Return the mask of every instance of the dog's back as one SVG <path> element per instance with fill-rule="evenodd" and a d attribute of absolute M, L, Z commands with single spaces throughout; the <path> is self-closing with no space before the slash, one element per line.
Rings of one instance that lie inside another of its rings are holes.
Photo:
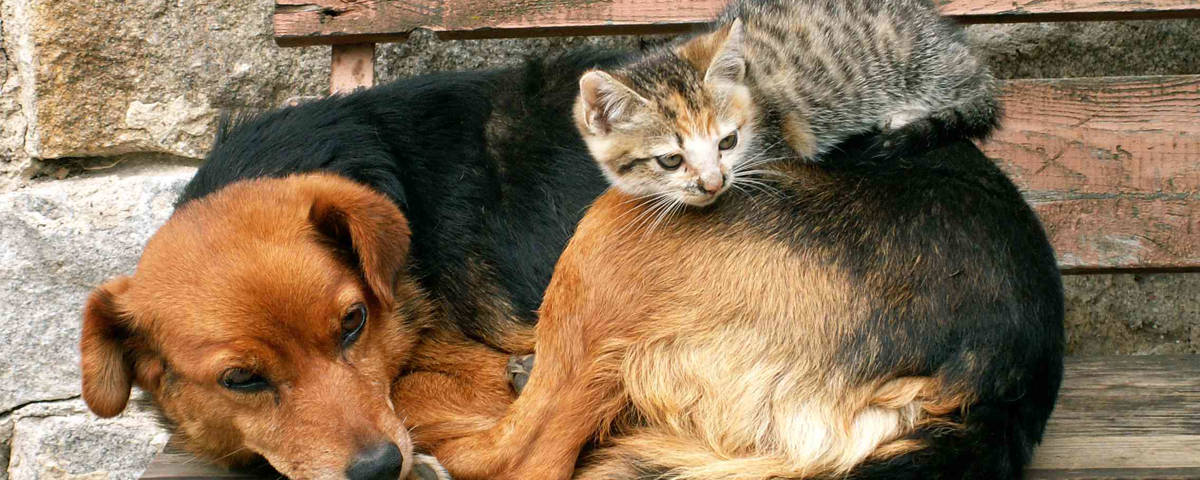
<path fill-rule="evenodd" d="M 412 228 L 412 269 L 424 288 L 448 311 L 448 318 L 477 340 L 500 348 L 515 348 L 507 338 L 513 329 L 528 329 L 559 254 L 587 206 L 607 186 L 568 119 L 578 87 L 575 80 L 584 69 L 615 61 L 621 53 L 586 49 L 549 60 L 533 60 L 520 67 L 482 72 L 456 72 L 425 75 L 356 93 L 224 122 L 212 152 L 178 201 L 181 206 L 243 179 L 320 171 L 347 177 L 386 195 L 401 207 Z"/>
<path fill-rule="evenodd" d="M 574 478 L 766 479 L 771 478 L 983 479 L 1020 477 L 1053 407 L 1062 373 L 1063 294 L 1054 256 L 1037 219 L 1011 182 L 971 143 L 954 144 L 894 163 L 876 163 L 870 137 L 843 145 L 836 166 L 776 162 L 764 190 L 726 194 L 712 207 L 653 222 L 637 221 L 655 211 L 615 191 L 599 197 L 561 257 L 543 303 L 537 337 L 538 366 L 508 415 L 488 432 L 447 445 L 437 456 L 462 478 L 567 478 L 585 441 L 601 439 Z"/>
<path fill-rule="evenodd" d="M 624 355 L 600 357 L 613 362 L 637 420 L 616 433 L 611 449 L 599 451 L 601 465 L 625 464 L 679 478 L 797 478 L 828 474 L 864 478 L 1011 478 L 1020 476 L 1053 406 L 1061 375 L 1063 303 L 1057 264 L 1039 223 L 1009 180 L 972 145 L 960 143 L 896 164 L 859 161 L 840 167 L 776 165 L 787 176 L 768 180 L 774 191 L 732 194 L 709 211 L 691 211 L 654 229 L 621 232 L 611 226 L 617 217 L 633 217 L 615 196 L 604 196 L 580 228 L 579 242 L 564 253 L 563 285 L 577 269 L 587 277 L 572 294 L 595 304 L 623 305 L 605 323 Z M 546 312 L 559 310 L 557 276 L 547 295 Z M 840 154 L 851 160 L 874 157 L 848 143 Z"/>

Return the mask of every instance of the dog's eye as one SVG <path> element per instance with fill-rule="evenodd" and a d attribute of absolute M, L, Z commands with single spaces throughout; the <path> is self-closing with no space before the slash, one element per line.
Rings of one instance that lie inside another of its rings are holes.
<path fill-rule="evenodd" d="M 678 154 L 673 154 L 669 155 L 664 155 L 656 158 L 659 165 L 666 170 L 676 170 L 683 163 L 684 159 L 682 155 Z"/>
<path fill-rule="evenodd" d="M 231 368 L 223 373 L 220 380 L 221 385 L 226 388 L 235 391 L 248 393 L 261 391 L 270 387 L 269 383 L 264 377 L 244 368 Z"/>
<path fill-rule="evenodd" d="M 720 141 L 718 145 L 719 149 L 723 151 L 728 150 L 736 146 L 738 142 L 738 134 L 736 130 L 730 134 L 725 137 Z"/>
<path fill-rule="evenodd" d="M 355 342 L 361 334 L 367 319 L 367 311 L 366 306 L 360 303 L 355 303 L 349 310 L 342 319 L 341 323 L 342 337 L 341 344 L 343 349 L 347 348 Z"/>

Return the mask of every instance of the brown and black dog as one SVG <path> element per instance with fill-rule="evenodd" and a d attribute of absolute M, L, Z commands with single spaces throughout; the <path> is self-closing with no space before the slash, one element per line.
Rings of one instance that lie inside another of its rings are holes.
<path fill-rule="evenodd" d="M 585 216 L 557 266 L 543 304 L 537 329 L 537 368 L 505 418 L 489 429 L 442 444 L 436 455 L 458 480 L 673 479 L 1019 479 L 1054 405 L 1062 369 L 1062 291 L 1055 259 L 1038 221 L 1010 181 L 971 143 L 955 144 L 895 162 L 875 163 L 883 156 L 866 137 L 846 144 L 820 165 L 775 162 L 770 191 L 730 191 L 708 209 L 690 209 L 653 227 L 630 223 L 651 208 L 613 190 L 601 197 Z"/>
<path fill-rule="evenodd" d="M 492 423 L 513 399 L 504 368 L 508 355 L 531 350 L 533 316 L 556 260 L 587 205 L 607 186 L 568 120 L 578 77 L 586 68 L 616 59 L 616 54 L 592 51 L 500 71 L 431 75 L 245 119 L 223 128 L 208 159 L 185 189 L 173 215 L 148 242 L 134 274 L 113 278 L 95 290 L 84 307 L 82 341 L 83 398 L 97 415 L 112 416 L 124 410 L 133 384 L 146 391 L 191 452 L 225 465 L 241 465 L 265 458 L 278 471 L 292 478 L 393 478 L 410 473 L 414 447 L 427 450 L 441 438 Z"/>

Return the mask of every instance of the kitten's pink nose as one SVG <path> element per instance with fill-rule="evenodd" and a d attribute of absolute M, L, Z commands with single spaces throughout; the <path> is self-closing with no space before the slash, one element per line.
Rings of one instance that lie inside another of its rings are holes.
<path fill-rule="evenodd" d="M 704 175 L 702 176 L 699 183 L 702 189 L 709 194 L 716 194 L 724 187 L 725 179 L 724 175 L 720 173 L 714 173 L 716 174 Z"/>

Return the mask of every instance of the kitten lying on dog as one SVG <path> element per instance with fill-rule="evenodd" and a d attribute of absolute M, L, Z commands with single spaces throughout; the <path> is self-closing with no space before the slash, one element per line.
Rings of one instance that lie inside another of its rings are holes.
<path fill-rule="evenodd" d="M 762 187 L 756 166 L 771 160 L 753 153 L 765 146 L 754 126 L 770 115 L 778 117 L 784 141 L 800 156 L 813 162 L 850 136 L 880 130 L 881 155 L 895 156 L 927 149 L 951 140 L 985 138 L 995 127 L 1000 115 L 993 78 L 984 64 L 972 54 L 960 27 L 941 16 L 931 0 L 735 0 L 719 18 L 713 32 L 681 41 L 611 69 L 590 71 L 583 75 L 574 119 L 593 156 L 614 186 L 631 195 L 652 197 L 668 204 L 706 206 L 731 187 Z"/>
<path fill-rule="evenodd" d="M 123 411 L 133 384 L 147 391 L 191 452 L 224 465 L 242 465 L 264 458 L 281 473 L 294 478 L 391 478 L 411 472 L 414 450 L 429 450 L 441 437 L 498 417 L 513 397 L 504 370 L 508 354 L 531 351 L 531 323 L 554 264 L 583 210 L 607 186 L 568 120 L 579 76 L 587 68 L 614 62 L 615 53 L 585 52 L 505 70 L 431 75 L 245 119 L 223 128 L 209 157 L 184 192 L 173 215 L 148 242 L 134 274 L 112 278 L 94 291 L 84 310 L 82 342 L 83 397 L 96 414 L 110 417 Z"/>

